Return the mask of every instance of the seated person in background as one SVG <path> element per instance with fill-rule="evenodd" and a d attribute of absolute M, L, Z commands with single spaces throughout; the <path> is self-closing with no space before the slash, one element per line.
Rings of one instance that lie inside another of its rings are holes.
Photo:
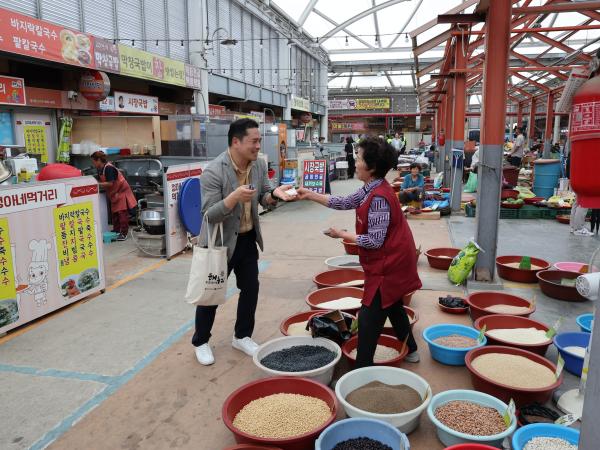
<path fill-rule="evenodd" d="M 404 178 L 400 188 L 399 197 L 400 203 L 405 204 L 409 203 L 411 201 L 421 201 L 424 189 L 424 177 L 420 172 L 422 167 L 416 163 L 412 163 L 410 166 L 410 174 L 407 174 Z"/>

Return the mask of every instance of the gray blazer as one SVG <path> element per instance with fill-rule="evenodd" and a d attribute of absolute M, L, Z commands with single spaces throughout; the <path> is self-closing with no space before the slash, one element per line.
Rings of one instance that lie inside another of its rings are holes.
<path fill-rule="evenodd" d="M 227 247 L 228 261 L 232 257 L 236 244 L 239 230 L 242 211 L 242 207 L 239 203 L 231 210 L 227 210 L 223 200 L 239 186 L 235 170 L 226 151 L 217 156 L 206 168 L 201 176 L 202 214 L 207 216 L 212 231 L 213 225 L 223 222 L 224 239 L 223 244 Z M 258 202 L 265 208 L 268 207 L 266 200 L 271 188 L 268 177 L 267 167 L 264 161 L 259 158 L 253 165 L 250 174 L 250 183 L 256 187 L 257 195 L 252 198 L 251 206 L 253 223 L 256 234 L 256 240 L 261 250 L 263 250 L 263 243 L 258 214 Z M 203 220 L 199 243 L 202 247 L 207 245 L 207 223 Z M 217 237 L 217 243 L 220 244 L 220 237 Z"/>

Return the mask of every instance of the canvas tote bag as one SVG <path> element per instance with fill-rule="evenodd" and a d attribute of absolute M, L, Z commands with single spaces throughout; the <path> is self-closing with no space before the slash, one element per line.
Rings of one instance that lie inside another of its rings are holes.
<path fill-rule="evenodd" d="M 226 300 L 227 280 L 228 271 L 227 262 L 227 248 L 223 246 L 223 227 L 222 223 L 213 227 L 212 235 L 207 216 L 205 214 L 205 222 L 207 225 L 208 248 L 203 248 L 197 245 L 193 249 L 193 254 L 188 283 L 185 298 L 186 302 L 193 305 L 200 306 L 222 305 Z M 218 231 L 221 237 L 221 246 L 215 246 Z"/>

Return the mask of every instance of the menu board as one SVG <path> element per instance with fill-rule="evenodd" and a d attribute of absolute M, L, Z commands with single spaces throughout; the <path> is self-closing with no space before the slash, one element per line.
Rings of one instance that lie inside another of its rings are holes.
<path fill-rule="evenodd" d="M 104 289 L 105 283 L 101 241 L 101 226 L 95 221 L 99 215 L 98 182 L 92 177 L 77 178 L 6 187 L 0 195 L 0 334 Z"/>
<path fill-rule="evenodd" d="M 323 194 L 325 193 L 326 177 L 327 171 L 326 160 L 304 160 L 304 167 L 302 183 L 303 187 L 318 193 Z"/>
<path fill-rule="evenodd" d="M 24 80 L 22 78 L 18 78 L 5 76 L 0 76 L 0 104 L 19 105 L 26 105 L 25 86 Z"/>
<path fill-rule="evenodd" d="M 44 164 L 48 162 L 48 148 L 46 138 L 46 130 L 44 125 L 24 125 L 23 127 L 25 146 L 27 153 L 37 155 L 41 155 L 41 160 Z"/>

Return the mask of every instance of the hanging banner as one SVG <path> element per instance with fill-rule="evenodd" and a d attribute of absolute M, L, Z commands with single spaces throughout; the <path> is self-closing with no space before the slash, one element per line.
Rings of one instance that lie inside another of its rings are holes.
<path fill-rule="evenodd" d="M 388 109 L 390 108 L 390 98 L 361 98 L 355 100 L 356 105 L 355 109 L 360 110 Z"/>
<path fill-rule="evenodd" d="M 24 125 L 23 127 L 25 146 L 27 153 L 41 156 L 41 160 L 44 164 L 48 162 L 48 148 L 46 138 L 46 129 L 44 125 Z"/>
<path fill-rule="evenodd" d="M 158 114 L 158 98 L 149 96 L 115 91 L 114 93 L 115 105 L 115 111 L 120 112 L 127 112 L 147 114 Z"/>
<path fill-rule="evenodd" d="M 353 99 L 329 99 L 328 102 L 328 110 L 339 110 L 356 109 L 356 101 Z"/>
<path fill-rule="evenodd" d="M 2 204 L 9 207 L 0 209 L 0 333 L 22 325 L 80 299 L 101 291 L 105 286 L 105 277 L 102 256 L 102 247 L 97 245 L 101 240 L 101 226 L 95 221 L 99 214 L 98 183 L 93 177 L 80 177 L 50 182 L 41 182 L 26 188 L 19 186 L 4 188 L 1 198 Z"/>
<path fill-rule="evenodd" d="M 199 67 L 193 66 L 189 64 L 185 64 L 185 82 L 188 87 L 199 90 L 201 87 L 201 77 L 202 71 Z"/>
<path fill-rule="evenodd" d="M 293 109 L 295 109 L 301 111 L 310 111 L 310 100 L 308 99 L 291 95 L 290 100 L 292 110 Z"/>
<path fill-rule="evenodd" d="M 95 42 L 94 50 L 95 64 L 98 69 L 116 73 L 120 73 L 120 68 L 119 49 L 117 45 L 110 41 L 96 37 Z"/>
<path fill-rule="evenodd" d="M 327 160 L 304 160 L 304 169 L 302 183 L 303 187 L 305 188 L 321 194 L 325 194 L 325 190 L 327 167 L 326 169 Z"/>
<path fill-rule="evenodd" d="M 185 75 L 185 65 L 182 61 L 177 61 L 153 54 L 131 47 L 119 44 L 120 66 L 120 73 L 140 78 L 154 80 L 176 85 L 186 86 Z"/>
<path fill-rule="evenodd" d="M 19 105 L 26 105 L 25 86 L 24 80 L 25 79 L 5 76 L 0 76 L 0 104 Z"/>

